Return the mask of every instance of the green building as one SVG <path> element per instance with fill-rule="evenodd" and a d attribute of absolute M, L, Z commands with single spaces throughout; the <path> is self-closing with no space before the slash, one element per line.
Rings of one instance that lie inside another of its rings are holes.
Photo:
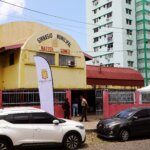
<path fill-rule="evenodd" d="M 136 28 L 137 32 L 136 36 L 137 40 L 137 65 L 138 69 L 142 74 L 144 78 L 145 82 L 145 86 L 147 86 L 150 82 L 150 0 L 135 0 L 136 12 Z"/>

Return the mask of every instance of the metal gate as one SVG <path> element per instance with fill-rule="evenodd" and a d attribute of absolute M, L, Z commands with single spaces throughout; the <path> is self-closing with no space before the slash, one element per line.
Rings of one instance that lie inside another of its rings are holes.
<path fill-rule="evenodd" d="M 96 90 L 95 91 L 95 105 L 96 111 L 96 115 L 99 115 L 103 113 L 103 90 L 99 89 L 98 89 Z"/>

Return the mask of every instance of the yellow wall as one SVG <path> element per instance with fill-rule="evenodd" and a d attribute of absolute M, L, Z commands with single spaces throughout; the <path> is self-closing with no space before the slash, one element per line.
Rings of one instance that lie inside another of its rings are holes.
<path fill-rule="evenodd" d="M 0 45 L 0 47 L 15 44 L 20 44 L 21 40 L 23 45 L 21 48 L 20 53 L 17 53 L 15 59 L 15 65 L 2 67 L 1 66 L 5 63 L 3 62 L 0 63 L 0 73 L 4 75 L 0 77 L 0 83 L 1 81 L 0 88 L 5 89 L 28 88 L 37 88 L 37 78 L 35 65 L 34 60 L 34 56 L 39 52 L 45 53 L 47 54 L 51 53 L 55 55 L 55 65 L 51 65 L 54 87 L 56 89 L 82 89 L 86 87 L 86 68 L 84 56 L 79 46 L 74 39 L 65 33 L 57 30 L 51 29 L 47 27 L 35 23 L 23 22 L 18 22 L 1 26 L 0 27 L 1 29 L 5 29 L 6 32 L 1 35 L 0 39 L 2 38 Z M 75 67 L 59 66 L 59 55 L 61 54 L 75 57 Z M 53 47 L 53 52 L 45 51 L 41 51 L 43 46 L 46 47 Z M 40 38 L 48 34 L 53 36 L 46 39 L 39 41 Z M 70 52 L 66 54 L 60 50 L 64 49 Z M 6 36 L 6 34 L 10 34 L 12 38 Z M 3 57 L 0 56 L 1 61 Z M 2 83 L 4 79 L 4 86 Z"/>
<path fill-rule="evenodd" d="M 19 60 L 20 52 L 21 51 L 17 50 L 15 51 L 14 52 L 14 56 L 15 58 L 14 63 L 13 65 L 9 65 L 9 56 L 12 52 L 13 51 L 9 51 L 0 55 L 1 62 L 0 63 L 1 64 L 0 67 L 1 65 L 0 69 L 1 67 L 0 71 L 1 73 L 0 80 L 1 78 L 0 83 L 1 81 L 0 88 L 3 89 L 13 89 L 18 87 L 18 72 Z"/>
<path fill-rule="evenodd" d="M 11 45 L 18 44 L 23 44 L 32 34 L 37 32 L 38 31 L 43 30 L 48 27 L 46 27 L 40 24 L 36 24 L 32 22 L 10 22 L 12 23 L 4 24 L 0 25 L 0 47 Z"/>

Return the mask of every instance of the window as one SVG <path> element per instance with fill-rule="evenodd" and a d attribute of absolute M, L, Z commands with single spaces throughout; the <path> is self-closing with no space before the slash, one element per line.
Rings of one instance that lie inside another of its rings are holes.
<path fill-rule="evenodd" d="M 112 12 L 111 12 L 107 14 L 107 18 L 113 17 L 112 16 Z"/>
<path fill-rule="evenodd" d="M 150 93 L 141 93 L 142 99 L 142 104 L 146 103 L 150 103 Z"/>
<path fill-rule="evenodd" d="M 2 94 L 3 99 L 2 104 L 3 108 L 5 106 L 39 106 L 40 104 L 39 92 L 38 89 L 34 89 L 36 90 L 16 90 L 18 91 L 11 90 L 13 91 L 4 90 Z M 66 96 L 66 92 L 64 90 L 60 90 L 58 91 L 54 91 L 54 103 L 57 104 L 61 104 L 63 103 Z"/>
<path fill-rule="evenodd" d="M 59 65 L 62 66 L 69 66 L 70 61 L 71 62 L 74 62 L 75 63 L 75 58 L 73 56 L 59 55 Z M 74 64 L 74 65 L 75 65 L 76 64 Z"/>
<path fill-rule="evenodd" d="M 131 4 L 131 0 L 126 0 L 127 5 L 128 4 Z"/>
<path fill-rule="evenodd" d="M 132 30 L 128 29 L 125 31 L 127 31 L 127 35 L 132 35 Z"/>
<path fill-rule="evenodd" d="M 38 51 L 37 55 L 42 57 L 45 58 L 49 65 L 54 65 L 55 63 L 55 55 L 54 54 L 50 54 L 46 53 L 48 54 L 44 53 L 39 53 Z"/>
<path fill-rule="evenodd" d="M 54 101 L 55 105 L 64 103 L 64 99 L 66 98 L 66 91 L 60 90 L 59 91 L 55 91 L 54 94 Z"/>
<path fill-rule="evenodd" d="M 110 49 L 111 51 L 113 47 L 113 43 L 109 43 L 111 44 L 108 44 L 108 50 L 107 48 L 108 52 Z"/>
<path fill-rule="evenodd" d="M 94 38 L 94 43 L 97 42 L 98 42 L 98 37 Z"/>
<path fill-rule="evenodd" d="M 133 61 L 128 61 L 128 67 L 133 67 Z"/>
<path fill-rule="evenodd" d="M 94 21 L 94 23 L 97 23 L 98 22 L 98 18 L 95 18 Z"/>
<path fill-rule="evenodd" d="M 93 10 L 93 11 L 95 15 L 97 13 L 97 9 Z"/>
<path fill-rule="evenodd" d="M 132 42 L 134 41 L 130 40 L 127 40 L 127 45 L 132 45 Z"/>
<path fill-rule="evenodd" d="M 18 114 L 14 114 L 12 115 L 12 119 L 11 123 L 18 124 L 28 124 L 29 122 L 29 114 L 25 113 L 22 113 Z"/>
<path fill-rule="evenodd" d="M 127 51 L 128 55 L 128 56 L 132 56 L 133 55 L 133 51 Z"/>
<path fill-rule="evenodd" d="M 143 110 L 142 110 L 136 113 L 134 116 L 137 116 L 139 118 L 144 118 L 149 117 L 149 113 L 147 109 Z"/>
<path fill-rule="evenodd" d="M 109 94 L 109 103 L 112 104 L 134 104 L 134 92 L 130 91 L 110 91 Z"/>
<path fill-rule="evenodd" d="M 94 33 L 97 32 L 98 32 L 98 27 L 96 28 L 94 28 Z"/>
<path fill-rule="evenodd" d="M 131 15 L 132 10 L 127 8 L 126 9 L 126 14 L 130 14 Z"/>
<path fill-rule="evenodd" d="M 112 42 L 113 38 L 113 33 L 111 33 L 107 35 L 107 42 Z"/>
<path fill-rule="evenodd" d="M 14 53 L 11 53 L 9 56 L 9 65 L 13 65 L 14 63 Z"/>
<path fill-rule="evenodd" d="M 107 8 L 113 7 L 112 6 L 112 2 L 110 2 L 106 4 Z"/>
<path fill-rule="evenodd" d="M 97 0 L 93 0 L 92 3 L 93 1 L 93 6 L 94 6 L 98 5 L 99 1 Z"/>
<path fill-rule="evenodd" d="M 3 91 L 2 95 L 3 97 L 3 101 L 2 105 L 5 106 L 21 106 L 19 105 L 25 106 L 23 105 L 28 106 L 35 106 L 40 104 L 40 101 L 39 94 L 38 90 L 34 89 L 36 90 L 23 90 L 11 91 L 5 90 L 7 91 Z"/>
<path fill-rule="evenodd" d="M 128 19 L 126 19 L 126 24 L 131 25 L 132 24 L 132 20 Z"/>
<path fill-rule="evenodd" d="M 50 124 L 51 123 L 52 125 L 53 121 L 54 119 L 55 121 L 55 117 L 54 117 L 49 114 L 44 112 L 43 113 L 39 112 L 41 113 L 32 113 L 32 123 L 39 124 Z"/>

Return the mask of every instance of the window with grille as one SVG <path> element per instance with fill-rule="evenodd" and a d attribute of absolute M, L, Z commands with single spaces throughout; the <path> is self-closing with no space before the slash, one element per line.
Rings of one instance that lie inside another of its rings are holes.
<path fill-rule="evenodd" d="M 131 25 L 132 24 L 132 20 L 128 19 L 126 19 L 126 24 Z"/>
<path fill-rule="evenodd" d="M 109 94 L 109 103 L 112 104 L 134 104 L 134 92 L 130 91 L 110 91 Z"/>
<path fill-rule="evenodd" d="M 49 65 L 55 65 L 55 55 L 53 54 L 43 53 L 39 53 L 38 51 L 37 55 L 42 57 L 47 61 Z"/>
<path fill-rule="evenodd" d="M 32 89 L 30 90 L 19 90 L 9 91 L 7 90 L 2 92 L 2 105 L 3 107 L 10 106 L 39 106 L 40 104 L 40 100 L 39 93 L 38 89 Z M 66 91 L 64 90 L 60 90 L 58 91 L 54 91 L 54 104 L 61 104 L 63 103 L 66 96 Z"/>
<path fill-rule="evenodd" d="M 127 40 L 127 45 L 132 45 L 133 41 L 131 40 Z"/>
<path fill-rule="evenodd" d="M 132 30 L 128 29 L 125 31 L 127 31 L 127 35 L 132 35 Z"/>
<path fill-rule="evenodd" d="M 141 97 L 142 100 L 143 105 L 145 103 L 150 103 L 150 93 L 142 93 L 141 96 L 142 94 L 142 99 Z"/>
<path fill-rule="evenodd" d="M 128 61 L 128 67 L 133 67 L 134 62 L 132 61 Z"/>
<path fill-rule="evenodd" d="M 131 0 L 126 0 L 127 5 L 128 4 L 131 4 Z"/>
<path fill-rule="evenodd" d="M 75 58 L 73 56 L 59 55 L 59 65 L 62 66 L 67 66 L 71 65 L 72 62 L 72 65 L 75 65 Z"/>
<path fill-rule="evenodd" d="M 130 14 L 131 15 L 132 10 L 127 8 L 126 9 L 126 14 Z"/>

